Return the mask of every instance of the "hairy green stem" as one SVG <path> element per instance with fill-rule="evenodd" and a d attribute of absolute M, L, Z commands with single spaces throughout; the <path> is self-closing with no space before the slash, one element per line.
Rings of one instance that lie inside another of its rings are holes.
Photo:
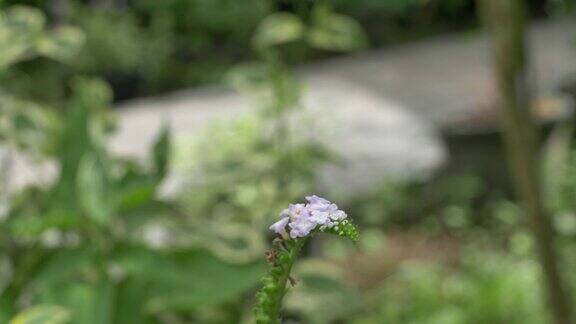
<path fill-rule="evenodd" d="M 282 301 L 287 291 L 291 270 L 303 246 L 308 239 L 305 238 L 282 241 L 284 246 L 277 245 L 271 252 L 269 261 L 272 265 L 266 276 L 262 280 L 263 288 L 257 293 L 257 304 L 255 309 L 256 321 L 257 324 L 280 324 L 280 313 L 282 305 Z"/>

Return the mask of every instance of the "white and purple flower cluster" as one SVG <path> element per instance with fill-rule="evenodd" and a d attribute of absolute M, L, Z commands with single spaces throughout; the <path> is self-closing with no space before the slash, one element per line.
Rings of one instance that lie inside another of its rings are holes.
<path fill-rule="evenodd" d="M 308 204 L 292 204 L 280 213 L 281 219 L 270 227 L 270 229 L 283 237 L 289 236 L 292 238 L 306 237 L 312 231 L 317 228 L 323 231 L 334 227 L 347 218 L 347 214 L 343 211 L 338 209 L 337 205 L 323 198 L 313 195 L 306 197 Z"/>

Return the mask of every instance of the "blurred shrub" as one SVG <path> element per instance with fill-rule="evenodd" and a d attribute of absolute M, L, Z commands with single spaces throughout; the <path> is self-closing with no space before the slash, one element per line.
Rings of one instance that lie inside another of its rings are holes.
<path fill-rule="evenodd" d="M 187 246 L 155 248 L 146 238 L 147 225 L 172 217 L 167 203 L 157 199 L 158 187 L 167 172 L 169 140 L 167 130 L 161 134 L 152 150 L 147 166 L 110 156 L 103 144 L 108 132 L 107 120 L 100 117 L 110 98 L 108 89 L 100 81 L 78 80 L 73 87 L 73 93 L 63 122 L 64 128 L 58 139 L 56 155 L 60 172 L 54 184 L 48 187 L 30 187 L 15 196 L 7 215 L 0 223 L 2 262 L 9 270 L 1 280 L 8 283 L 0 295 L 0 314 L 4 320 L 17 310 L 38 303 L 65 307 L 74 323 L 109 323 L 143 322 L 170 314 L 178 314 L 208 305 L 215 305 L 232 299 L 255 284 L 262 270 L 261 263 L 246 263 L 242 265 L 230 265 L 202 248 Z"/>
<path fill-rule="evenodd" d="M 181 195 L 180 202 L 185 211 L 192 216 L 189 221 L 192 229 L 182 228 L 184 232 L 194 232 L 195 236 L 183 235 L 187 241 L 192 240 L 209 248 L 219 255 L 227 259 L 242 262 L 261 258 L 266 246 L 264 233 L 276 213 L 292 202 L 300 200 L 313 191 L 315 170 L 323 163 L 327 162 L 330 156 L 322 147 L 293 138 L 290 145 L 278 150 L 274 135 L 269 132 L 270 120 L 257 114 L 231 123 L 221 123 L 210 128 L 189 153 L 179 158 L 188 161 L 182 166 L 192 176 Z"/>
<path fill-rule="evenodd" d="M 462 9 L 471 2 L 467 0 L 433 0 L 424 2 L 420 0 L 393 0 L 389 1 L 367 0 L 360 0 L 353 3 L 341 0 L 334 0 L 335 5 L 340 8 L 349 10 L 353 13 L 371 12 L 384 12 L 389 15 L 406 16 L 424 6 L 436 8 L 436 10 L 443 10 L 455 13 Z"/>
<path fill-rule="evenodd" d="M 268 1 L 256 0 L 171 0 L 157 1 L 145 0 L 114 2 L 94 0 L 89 2 L 74 0 L 62 1 L 69 6 L 67 10 L 56 9 L 57 3 L 8 0 L 9 4 L 19 3 L 34 4 L 49 13 L 50 25 L 67 22 L 82 28 L 86 37 L 86 46 L 70 67 L 53 67 L 53 61 L 39 60 L 21 64 L 13 75 L 14 88 L 21 88 L 20 92 L 35 93 L 39 99 L 53 101 L 65 97 L 65 91 L 55 88 L 75 74 L 91 74 L 106 78 L 113 86 L 118 100 L 221 80 L 227 69 L 240 62 L 255 58 L 250 46 L 251 36 L 262 19 L 275 11 L 295 16 L 314 27 L 309 36 L 309 42 L 314 43 L 316 49 L 339 51 L 344 47 L 348 49 L 366 43 L 357 23 L 345 16 L 321 9 L 311 14 L 306 7 L 314 5 L 303 1 L 281 0 Z M 436 30 L 449 29 L 444 21 L 459 20 L 453 17 L 466 16 L 452 25 L 457 26 L 474 15 L 470 13 L 471 0 L 442 0 L 426 1 L 406 0 L 384 1 L 364 0 L 351 2 L 336 0 L 333 5 L 336 11 L 351 15 L 366 23 L 370 43 L 377 45 Z M 284 53 L 288 61 L 300 61 L 330 54 L 300 46 Z M 333 36 L 343 30 L 350 32 L 347 38 Z M 61 37 L 66 39 L 76 37 L 68 31 L 63 31 Z M 326 1 L 313 4 L 318 8 L 326 7 Z M 26 78 L 34 78 L 34 83 L 28 82 Z"/>
<path fill-rule="evenodd" d="M 353 19 L 334 13 L 325 3 L 320 2 L 309 9 L 310 22 L 297 15 L 285 12 L 275 12 L 266 17 L 256 29 L 252 41 L 255 50 L 262 58 L 262 63 L 239 66 L 232 70 L 228 79 L 241 91 L 254 96 L 260 109 L 248 116 L 229 123 L 221 123 L 206 131 L 189 155 L 179 159 L 188 161 L 188 174 L 192 174 L 193 178 L 182 195 L 181 204 L 188 214 L 193 232 L 198 234 L 193 238 L 186 238 L 211 249 L 214 253 L 227 259 L 244 262 L 261 257 L 265 247 L 265 233 L 275 214 L 294 201 L 299 201 L 314 191 L 315 175 L 319 166 L 334 158 L 324 147 L 291 130 L 289 124 L 295 122 L 292 113 L 300 107 L 300 86 L 282 57 L 290 46 L 302 41 L 309 46 L 338 51 L 350 51 L 365 45 L 361 28 Z M 189 228 L 182 229 L 189 232 Z"/>
<path fill-rule="evenodd" d="M 81 57 L 71 62 L 83 37 L 77 30 L 61 27 L 46 32 L 41 12 L 23 8 L 5 11 L 0 22 L 0 43 L 10 49 L 2 60 L 3 87 L 0 96 L 0 139 L 14 150 L 43 156 L 54 162 L 59 170 L 53 184 L 29 187 L 15 194 L 0 222 L 0 322 L 26 323 L 45 318 L 76 323 L 147 323 L 162 322 L 235 323 L 249 322 L 250 299 L 244 297 L 261 275 L 267 225 L 279 210 L 313 191 L 315 169 L 334 158 L 325 149 L 290 133 L 288 113 L 299 106 L 300 87 L 281 59 L 288 49 L 304 45 L 333 52 L 361 48 L 366 42 L 355 21 L 333 12 L 329 6 L 319 6 L 302 16 L 289 0 L 274 2 L 270 7 L 283 9 L 265 19 L 261 28 L 255 26 L 270 8 L 253 1 L 247 8 L 239 1 L 172 1 L 134 1 L 134 7 L 112 10 L 97 0 L 89 6 L 76 1 L 69 20 L 83 27 L 87 36 Z M 347 279 L 347 264 L 310 260 L 296 270 L 301 281 L 288 298 L 288 317 L 311 323 L 546 323 L 538 297 L 535 264 L 499 255 L 475 257 L 482 248 L 473 245 L 457 267 L 449 268 L 415 262 L 402 264 L 392 275 L 363 290 Z M 194 160 L 186 165 L 192 177 L 176 202 L 160 198 L 159 191 L 170 165 L 170 138 L 168 130 L 162 131 L 144 162 L 113 156 L 104 145 L 114 128 L 106 108 L 112 99 L 110 88 L 100 80 L 74 77 L 75 72 L 105 75 L 116 81 L 135 74 L 144 92 L 212 78 L 202 73 L 208 55 L 227 64 L 245 58 L 250 31 L 257 30 L 255 45 L 267 63 L 241 67 L 230 78 L 243 89 L 259 92 L 262 106 L 258 113 L 231 123 L 214 125 L 182 160 Z M 433 234 L 445 231 L 459 238 L 472 238 L 477 242 L 494 241 L 502 235 L 517 257 L 531 252 L 531 241 L 525 233 L 514 231 L 519 219 L 516 206 L 502 198 L 488 195 L 481 178 L 470 176 L 444 179 L 426 187 L 421 184 L 390 185 L 352 204 L 350 213 L 370 228 L 359 253 L 377 253 L 386 240 L 379 228 L 419 228 Z M 574 186 L 572 164 L 554 188 L 562 192 L 550 205 L 558 217 L 558 229 L 570 228 Z M 34 73 L 42 74 L 41 82 L 69 85 L 52 102 L 57 108 L 31 101 L 34 87 L 44 88 L 34 80 Z M 395 15 L 406 15 L 424 4 L 411 1 L 384 2 L 361 1 L 356 5 L 379 6 Z M 310 247 L 313 255 L 326 254 L 341 262 L 357 251 L 349 247 L 331 245 L 327 248 Z M 74 68 L 56 65 L 52 60 L 67 62 Z M 450 1 L 452 7 L 465 6 L 463 1 Z M 478 228 L 489 229 L 488 235 L 479 235 Z M 425 2 L 439 7 L 450 2 Z M 29 72 L 34 82 L 21 80 Z M 39 54 L 45 59 L 29 62 Z"/>
<path fill-rule="evenodd" d="M 45 27 L 45 18 L 42 12 L 33 8 L 22 6 L 14 6 L 0 13 L 0 46 L 4 49 L 0 55 L 0 81 L 2 81 L 0 89 L 0 140 L 13 146 L 27 151 L 35 155 L 40 155 L 53 151 L 55 143 L 53 141 L 57 136 L 61 126 L 60 121 L 51 109 L 44 104 L 31 101 L 30 97 L 12 93 L 13 88 L 8 80 L 15 64 L 19 62 L 41 56 L 48 57 L 56 60 L 67 61 L 77 53 L 83 42 L 83 34 L 78 30 L 69 26 L 64 26 L 48 31 Z"/>
<path fill-rule="evenodd" d="M 145 163 L 111 155 L 106 148 L 107 139 L 113 129 L 107 109 L 113 96 L 109 87 L 98 79 L 74 78 L 63 114 L 15 95 L 3 88 L 0 94 L 0 140 L 7 155 L 2 157 L 2 174 L 11 177 L 10 154 L 34 154 L 54 164 L 59 170 L 48 185 L 31 185 L 17 192 L 1 190 L 3 215 L 0 220 L 0 322 L 23 323 L 43 322 L 64 323 L 149 323 L 168 317 L 194 321 L 191 311 L 235 301 L 241 294 L 255 285 L 263 269 L 261 262 L 246 262 L 240 265 L 233 265 L 198 246 L 172 246 L 150 234 L 151 230 L 162 231 L 161 222 L 175 221 L 170 202 L 158 198 L 159 188 L 169 169 L 170 136 L 166 128 L 160 133 Z M 28 21 L 43 21 L 42 14 L 32 9 L 19 7 L 7 11 L 0 21 L 0 35 L 5 35 L 7 44 L 16 46 L 1 71 L 7 73 L 14 63 L 40 54 L 53 55 L 60 60 L 73 52 L 68 42 L 58 38 L 61 34 L 48 34 L 48 44 L 41 24 L 29 24 Z M 27 35 L 32 29 L 35 34 L 20 41 L 13 40 L 14 35 Z M 226 310 L 232 322 L 237 322 L 240 314 Z M 8 18 L 18 23 L 5 23 Z M 3 199 L 11 193 L 11 200 Z"/>
<path fill-rule="evenodd" d="M 298 284 L 289 291 L 285 303 L 288 314 L 293 314 L 301 318 L 304 323 L 332 323 L 342 321 L 349 321 L 352 315 L 361 311 L 362 307 L 362 297 L 358 289 L 348 282 L 346 277 L 342 268 L 335 264 L 325 260 L 317 259 L 308 259 L 298 264 L 294 272 L 298 279 Z"/>
<path fill-rule="evenodd" d="M 478 254 L 480 255 L 466 257 L 460 269 L 448 269 L 431 264 L 406 264 L 386 280 L 381 286 L 373 288 L 367 296 L 369 308 L 366 315 L 354 317 L 351 323 L 377 323 L 462 324 L 507 323 L 512 324 L 545 323 L 549 321 L 545 316 L 544 306 L 539 296 L 538 266 L 535 262 L 515 260 L 504 256 Z"/>
<path fill-rule="evenodd" d="M 0 69 L 4 70 L 9 66 L 14 64 L 23 59 L 29 59 L 37 55 L 43 55 L 51 58 L 63 60 L 70 59 L 83 43 L 83 34 L 78 30 L 69 26 L 61 26 L 48 32 L 45 31 L 45 18 L 41 11 L 29 7 L 19 6 L 14 6 L 4 12 L 0 12 L 0 44 L 3 50 L 0 56 Z"/>

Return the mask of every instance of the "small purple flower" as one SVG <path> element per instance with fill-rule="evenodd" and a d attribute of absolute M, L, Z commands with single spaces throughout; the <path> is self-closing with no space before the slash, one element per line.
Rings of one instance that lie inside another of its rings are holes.
<path fill-rule="evenodd" d="M 287 223 L 288 225 L 289 219 L 288 217 L 283 217 L 278 221 L 273 224 L 268 228 L 273 231 L 275 231 L 274 232 L 283 236 L 287 235 L 286 228 Z"/>
<path fill-rule="evenodd" d="M 331 202 L 324 198 L 316 196 L 317 195 L 313 195 L 309 196 L 306 196 L 305 199 L 312 205 L 328 205 L 332 204 Z"/>
<path fill-rule="evenodd" d="M 289 207 L 283 210 L 280 215 L 282 217 L 288 217 L 291 219 L 289 220 L 294 220 L 305 217 L 308 217 L 308 210 L 306 205 L 304 204 L 290 204 Z"/>
<path fill-rule="evenodd" d="M 301 218 L 297 220 L 290 223 L 289 226 L 291 229 L 290 233 L 290 237 L 295 238 L 307 236 L 312 230 L 314 230 L 317 225 L 316 223 L 312 221 L 309 217 L 305 217 L 307 218 Z"/>
<path fill-rule="evenodd" d="M 336 221 L 341 221 L 347 217 L 346 213 L 338 209 L 337 205 L 323 198 L 313 195 L 305 198 L 309 201 L 308 208 L 312 218 L 315 222 L 321 226 L 320 229 L 323 230 L 326 228 L 330 228 L 334 226 Z"/>
<path fill-rule="evenodd" d="M 286 225 L 290 230 L 290 237 L 295 238 L 307 236 L 312 231 L 318 227 L 322 230 L 333 227 L 339 222 L 347 218 L 346 213 L 338 209 L 337 205 L 323 198 L 313 195 L 306 197 L 308 204 L 291 204 L 280 213 L 281 219 L 270 227 L 271 230 L 285 237 L 287 236 L 287 232 Z"/>

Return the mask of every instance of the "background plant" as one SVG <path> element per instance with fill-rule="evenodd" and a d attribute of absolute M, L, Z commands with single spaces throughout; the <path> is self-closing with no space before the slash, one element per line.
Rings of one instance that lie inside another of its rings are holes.
<path fill-rule="evenodd" d="M 43 153 L 41 160 L 52 162 L 59 171 L 48 184 L 31 185 L 11 194 L 8 208 L 0 223 L 1 240 L 0 317 L 2 322 L 28 323 L 38 319 L 52 318 L 55 322 L 95 323 L 152 322 L 168 318 L 190 318 L 187 312 L 195 308 L 228 302 L 241 292 L 255 284 L 262 270 L 262 263 L 230 265 L 206 250 L 195 246 L 165 246 L 147 234 L 154 224 L 175 217 L 170 211 L 170 202 L 158 199 L 159 186 L 168 172 L 170 137 L 167 129 L 160 133 L 147 161 L 137 161 L 113 156 L 104 145 L 113 128 L 107 110 L 112 94 L 106 84 L 96 79 L 76 78 L 72 84 L 64 113 L 40 107 L 32 101 L 17 99 L 4 89 L 2 97 L 3 144 L 10 148 L 6 159 L 12 159 L 14 154 L 30 154 Z M 11 38 L 8 43 L 20 51 L 5 61 L 4 70 L 11 64 L 36 53 L 36 42 L 45 42 L 44 37 L 52 37 L 52 32 L 45 35 L 39 23 L 43 17 L 39 12 L 23 7 L 11 9 L 3 19 L 2 28 L 22 28 L 14 35 L 25 36 L 27 31 L 36 33 L 16 44 Z M 49 48 L 57 54 L 70 48 Z M 163 271 L 153 272 L 147 270 L 156 266 Z M 45 143 L 35 138 L 52 140 Z M 3 173 L 10 177 L 10 170 Z"/>
<path fill-rule="evenodd" d="M 446 30 L 461 30 L 474 25 L 475 8 L 471 1 L 238 1 L 169 0 L 160 1 L 3 1 L 0 23 L 0 127 L 1 155 L 0 280 L 0 322 L 26 323 L 46 319 L 62 323 L 253 323 L 254 294 L 265 268 L 262 255 L 269 243 L 267 227 L 279 209 L 315 190 L 315 172 L 325 164 L 338 162 L 338 157 L 293 129 L 316 126 L 296 119 L 305 87 L 292 72 L 292 64 L 338 55 L 345 51 L 406 41 Z M 523 226 L 522 210 L 506 187 L 497 187 L 477 173 L 453 174 L 448 171 L 425 181 L 389 183 L 341 205 L 363 228 L 363 239 L 356 247 L 323 234 L 307 245 L 293 271 L 298 283 L 284 298 L 285 320 L 306 323 L 540 323 L 548 321 L 537 280 L 537 265 L 532 261 L 535 245 L 532 236 Z M 112 153 L 105 144 L 117 127 L 109 108 L 112 101 L 221 80 L 225 74 L 228 82 L 254 100 L 255 111 L 233 122 L 214 124 L 193 144 L 183 137 L 173 141 L 168 130 L 161 131 L 146 157 L 137 160 Z M 545 182 L 545 206 L 559 235 L 558 246 L 568 269 L 574 265 L 574 164 L 571 123 L 565 123 L 547 139 Z M 32 185 L 14 189 L 12 169 L 22 155 L 41 167 Z M 176 169 L 190 176 L 174 199 L 163 193 L 167 172 Z M 538 18 L 542 15 L 543 1 L 530 1 L 531 9 Z M 566 272 L 565 289 L 574 288 L 574 277 Z M 15 3 L 33 5 L 37 8 L 9 6 Z"/>

